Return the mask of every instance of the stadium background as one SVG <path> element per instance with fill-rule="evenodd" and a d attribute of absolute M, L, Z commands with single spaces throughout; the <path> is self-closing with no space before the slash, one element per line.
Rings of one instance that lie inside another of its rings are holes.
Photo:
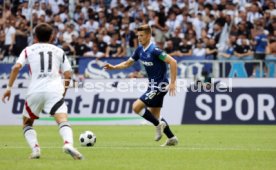
<path fill-rule="evenodd" d="M 38 161 L 26 159 L 30 151 L 22 134 L 21 123 L 24 98 L 29 81 L 28 67 L 23 68 L 13 87 L 11 99 L 7 104 L 0 103 L 0 170 L 58 169 L 62 170 L 81 169 L 116 169 L 120 170 L 141 169 L 159 170 L 164 169 L 180 170 L 187 169 L 267 169 L 275 169 L 276 148 L 275 127 L 275 83 L 275 49 L 276 21 L 275 0 L 167 0 L 43 0 L 39 1 L 7 0 L 0 0 L 0 94 L 4 93 L 11 68 L 22 49 L 32 43 L 31 28 L 42 22 L 46 22 L 54 26 L 55 36 L 53 43 L 66 51 L 74 68 L 74 81 L 79 83 L 68 90 L 65 100 L 69 107 L 70 121 L 73 125 L 75 144 L 85 157 L 84 161 L 72 161 L 61 152 L 62 143 L 56 126 L 43 126 L 56 124 L 48 115 L 43 114 L 35 126 L 42 150 L 42 157 Z M 127 59 L 136 46 L 135 27 L 143 22 L 152 25 L 153 41 L 178 61 L 178 81 L 182 87 L 175 97 L 166 96 L 162 113 L 170 123 L 173 131 L 179 139 L 179 146 L 170 148 L 165 148 L 158 146 L 166 141 L 165 137 L 159 142 L 153 142 L 154 128 L 130 110 L 130 103 L 144 92 L 138 90 L 138 83 L 147 83 L 145 72 L 139 63 L 127 70 L 107 72 L 101 69 L 104 62 L 117 63 Z M 92 130 L 97 136 L 97 143 L 93 148 L 80 147 L 78 140 L 79 134 L 86 130 Z M 219 87 L 211 92 L 193 92 L 192 90 L 205 86 L 201 82 L 211 82 L 211 87 Z M 133 91 L 118 92 L 123 83 L 134 82 Z M 102 91 L 84 84 L 103 83 Z M 259 53 L 266 57 L 261 61 L 254 56 Z M 258 47 L 254 40 L 265 40 Z"/>
<path fill-rule="evenodd" d="M 173 124 L 200 123 L 213 124 L 275 124 L 275 91 L 276 31 L 276 16 L 275 1 L 271 0 L 264 1 L 248 0 L 235 1 L 217 0 L 198 1 L 188 0 L 141 0 L 137 1 L 123 0 L 80 0 L 76 1 L 64 0 L 45 0 L 39 1 L 1 0 L 0 62 L 1 94 L 5 89 L 11 68 L 22 49 L 33 42 L 32 30 L 38 23 L 47 22 L 54 27 L 54 38 L 52 43 L 63 49 L 69 57 L 74 69 L 74 82 L 78 82 L 78 93 L 72 88 L 67 95 L 67 103 L 70 107 L 69 111 L 73 118 L 76 118 L 76 124 L 137 124 L 144 123 L 128 109 L 132 102 L 126 99 L 134 99 L 143 93 L 136 89 L 130 93 L 114 97 L 114 92 L 107 92 L 108 87 L 102 92 L 93 91 L 87 94 L 83 85 L 88 82 L 102 82 L 109 83 L 116 93 L 117 86 L 123 82 L 127 82 L 136 77 L 138 82 L 146 82 L 146 75 L 140 63 L 136 63 L 133 67 L 125 70 L 107 72 L 102 69 L 103 63 L 107 62 L 115 64 L 125 60 L 130 56 L 138 44 L 135 33 L 137 25 L 144 24 L 151 24 L 153 32 L 152 41 L 178 61 L 178 81 L 186 81 L 185 89 L 180 90 L 175 98 L 167 96 L 165 108 L 162 113 Z M 1 104 L 1 112 L 7 111 L 13 114 L 1 120 L 1 124 L 20 124 L 19 120 L 22 109 L 21 101 L 28 83 L 28 70 L 26 66 L 20 73 L 18 82 L 14 87 L 16 92 L 8 105 Z M 208 82 L 215 85 L 226 82 L 228 88 L 233 88 L 232 92 L 187 92 L 191 86 L 198 86 L 198 82 Z M 198 118 L 196 113 L 208 114 L 208 109 L 204 109 L 201 105 L 211 109 L 212 115 L 204 121 Z M 218 119 L 217 114 L 225 115 Z M 257 58 L 260 54 L 264 58 Z M 237 110 L 241 117 L 237 116 Z M 48 121 L 42 121 L 43 125 Z"/>

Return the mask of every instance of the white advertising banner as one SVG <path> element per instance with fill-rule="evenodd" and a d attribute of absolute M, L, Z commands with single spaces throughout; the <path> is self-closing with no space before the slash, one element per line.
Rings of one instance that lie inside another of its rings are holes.
<path fill-rule="evenodd" d="M 132 111 L 132 103 L 146 91 L 147 83 L 148 83 L 147 79 L 129 79 L 119 80 L 113 79 L 111 80 L 88 80 L 80 84 L 81 88 L 70 88 L 67 92 L 65 99 L 68 109 L 70 121 L 73 124 L 81 124 L 122 125 L 143 124 L 148 123 L 143 119 Z M 24 100 L 26 92 L 26 88 L 16 88 L 12 90 L 12 95 L 9 102 L 5 104 L 0 101 L 0 125 L 17 125 L 22 124 L 22 113 L 24 106 Z M 183 106 L 185 93 L 179 93 L 173 97 L 166 94 L 162 111 L 162 116 L 166 118 L 171 124 L 181 124 Z M 40 117 L 36 122 L 36 124 L 56 124 L 49 115 L 41 112 Z M 28 81 L 24 80 L 19 80 L 15 83 L 15 87 L 28 87 Z M 8 82 L 1 81 L 0 85 L 3 87 Z M 0 89 L 1 97 L 4 92 L 4 89 Z"/>
<path fill-rule="evenodd" d="M 214 80 L 208 89 L 207 86 L 195 84 L 191 79 L 178 79 L 178 87 L 176 96 L 172 96 L 166 95 L 164 101 L 161 113 L 169 123 L 177 125 L 182 124 L 276 124 L 276 79 L 218 79 Z M 70 88 L 67 93 L 65 100 L 68 107 L 69 116 L 71 124 L 112 125 L 141 124 L 148 123 L 138 116 L 132 111 L 132 103 L 146 91 L 147 83 L 147 79 L 110 79 L 108 80 L 89 80 L 79 83 L 79 88 Z M 24 100 L 28 84 L 28 80 L 17 80 L 12 91 L 12 95 L 10 101 L 5 104 L 0 101 L 0 125 L 18 125 L 22 124 L 22 112 L 24 108 Z M 46 125 L 55 123 L 51 117 L 45 113 L 40 113 L 40 119 L 36 120 L 36 124 Z M 0 81 L 0 95 L 2 96 L 4 92 L 4 88 L 8 81 Z"/>

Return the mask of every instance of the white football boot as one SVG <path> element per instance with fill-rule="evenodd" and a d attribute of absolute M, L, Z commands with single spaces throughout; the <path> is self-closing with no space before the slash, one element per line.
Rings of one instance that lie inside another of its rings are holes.
<path fill-rule="evenodd" d="M 178 139 L 175 135 L 174 137 L 167 139 L 165 143 L 160 146 L 164 146 L 162 147 L 166 146 L 176 146 L 178 143 Z"/>
<path fill-rule="evenodd" d="M 63 151 L 68 154 L 72 156 L 74 158 L 72 159 L 79 160 L 83 159 L 83 157 L 81 153 L 75 148 L 71 145 L 69 144 L 65 144 L 63 147 Z"/>
<path fill-rule="evenodd" d="M 40 149 L 40 148 L 38 145 L 36 146 L 32 149 L 32 152 L 29 158 L 32 159 L 39 159 L 41 154 Z"/>
<path fill-rule="evenodd" d="M 155 141 L 159 141 L 162 137 L 165 126 L 166 128 L 166 123 L 164 121 L 160 121 L 158 125 L 156 126 L 156 130 Z"/>

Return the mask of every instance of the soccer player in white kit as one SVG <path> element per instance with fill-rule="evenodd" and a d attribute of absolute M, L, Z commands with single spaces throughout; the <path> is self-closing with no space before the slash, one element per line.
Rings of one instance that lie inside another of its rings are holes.
<path fill-rule="evenodd" d="M 24 135 L 32 151 L 30 158 L 32 159 L 36 159 L 40 158 L 40 147 L 38 143 L 36 131 L 32 128 L 34 120 L 39 118 L 39 114 L 43 111 L 48 113 L 55 118 L 56 121 L 59 126 L 59 131 L 64 143 L 63 149 L 65 153 L 70 154 L 75 159 L 82 159 L 81 153 L 73 147 L 73 133 L 67 118 L 67 107 L 64 101 L 64 96 L 69 85 L 71 77 L 71 66 L 63 50 L 49 43 L 52 37 L 52 27 L 46 23 L 42 23 L 35 27 L 35 40 L 38 42 L 24 49 L 21 53 L 16 63 L 13 67 L 10 76 L 9 82 L 6 90 L 2 98 L 3 103 L 7 99 L 9 100 L 11 93 L 11 89 L 19 71 L 25 64 L 29 64 L 29 67 L 31 76 L 31 80 L 26 97 L 23 115 L 23 129 Z M 60 73 L 60 72 L 63 73 L 64 81 Z"/>

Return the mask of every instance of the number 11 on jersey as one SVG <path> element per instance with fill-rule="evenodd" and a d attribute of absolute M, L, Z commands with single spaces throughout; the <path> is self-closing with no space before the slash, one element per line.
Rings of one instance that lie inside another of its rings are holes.
<path fill-rule="evenodd" d="M 40 58 L 41 72 L 43 73 L 45 70 L 44 54 L 44 53 L 45 52 L 39 52 Z M 48 72 L 51 72 L 52 68 L 52 52 L 50 51 L 47 52 L 48 56 Z"/>

